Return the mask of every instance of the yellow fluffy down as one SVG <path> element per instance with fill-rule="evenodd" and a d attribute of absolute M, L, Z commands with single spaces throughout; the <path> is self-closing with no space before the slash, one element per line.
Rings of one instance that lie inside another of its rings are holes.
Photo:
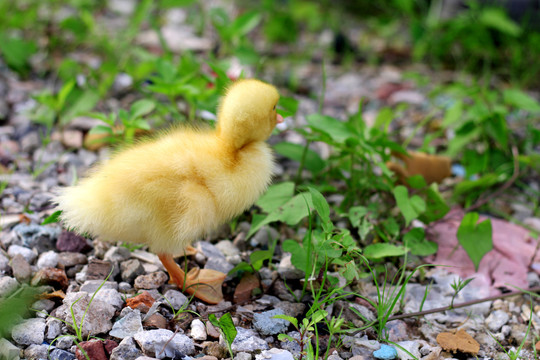
<path fill-rule="evenodd" d="M 232 86 L 221 106 L 216 130 L 177 129 L 157 139 L 140 143 L 119 153 L 106 162 L 98 166 L 75 186 L 63 189 L 57 198 L 58 208 L 63 211 L 61 219 L 67 227 L 110 241 L 120 241 L 147 244 L 154 253 L 178 254 L 193 241 L 202 237 L 251 206 L 265 190 L 271 180 L 273 161 L 271 150 L 264 141 L 270 134 L 276 123 L 275 106 L 279 97 L 277 91 L 271 86 L 255 80 L 243 80 Z M 251 130 L 261 128 L 265 131 L 253 137 Z M 248 105 L 230 104 L 231 99 L 237 102 L 241 99 Z"/>

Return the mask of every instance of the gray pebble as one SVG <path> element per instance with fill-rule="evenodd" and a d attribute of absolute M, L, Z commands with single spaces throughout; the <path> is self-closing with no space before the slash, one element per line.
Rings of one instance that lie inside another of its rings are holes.
<path fill-rule="evenodd" d="M 59 264 L 64 267 L 69 267 L 77 265 L 82 265 L 87 263 L 88 261 L 87 256 L 81 253 L 73 252 L 60 252 L 58 255 L 58 264 Z"/>
<path fill-rule="evenodd" d="M 37 301 L 32 305 L 32 308 L 37 310 L 40 311 L 45 311 L 48 313 L 55 308 L 56 305 L 54 301 L 47 299 L 41 299 Z"/>
<path fill-rule="evenodd" d="M 55 268 L 58 264 L 59 258 L 58 254 L 54 251 L 48 251 L 43 253 L 39 256 L 39 257 L 36 264 L 38 269 L 49 268 Z"/>
<path fill-rule="evenodd" d="M 184 294 L 179 291 L 170 289 L 166 292 L 164 296 L 166 300 L 163 302 L 171 306 L 175 309 L 173 310 L 178 310 L 184 306 L 184 305 L 188 300 L 188 299 Z"/>
<path fill-rule="evenodd" d="M 235 360 L 252 360 L 252 355 L 249 353 L 243 352 L 239 352 L 235 354 Z"/>
<path fill-rule="evenodd" d="M 0 297 L 4 297 L 16 290 L 19 284 L 17 280 L 11 277 L 7 276 L 3 276 L 1 277 L 0 278 Z"/>
<path fill-rule="evenodd" d="M 130 283 L 122 281 L 118 283 L 118 290 L 123 293 L 130 292 L 128 291 L 132 290 L 132 287 Z"/>
<path fill-rule="evenodd" d="M 76 358 L 74 354 L 70 352 L 64 350 L 58 349 L 54 349 L 49 355 L 51 360 L 75 360 Z"/>
<path fill-rule="evenodd" d="M 33 318 L 24 320 L 19 324 L 13 327 L 11 334 L 14 341 L 19 344 L 26 345 L 35 344 L 39 344 L 43 343 L 45 335 L 45 320 L 38 318 Z"/>
<path fill-rule="evenodd" d="M 128 338 L 132 338 L 137 333 L 143 331 L 141 316 L 140 310 L 136 309 L 126 308 L 122 311 L 123 317 L 117 320 L 114 324 L 112 329 L 109 334 L 117 338 L 123 339 Z"/>
<path fill-rule="evenodd" d="M 0 274 L 4 274 L 10 271 L 9 260 L 9 259 L 4 253 L 0 251 Z"/>
<path fill-rule="evenodd" d="M 134 287 L 137 289 L 156 289 L 162 286 L 168 280 L 168 276 L 162 271 L 158 271 L 147 275 L 142 275 L 138 276 L 135 280 Z"/>
<path fill-rule="evenodd" d="M 0 338 L 0 359 L 17 360 L 19 359 L 19 355 L 20 351 L 18 347 L 17 347 L 7 340 L 3 338 Z"/>
<path fill-rule="evenodd" d="M 60 334 L 61 336 L 63 323 L 59 320 L 58 320 L 51 317 L 46 320 L 47 330 L 46 335 L 46 339 L 50 341 L 56 339 Z"/>
<path fill-rule="evenodd" d="M 169 330 L 163 329 L 158 329 L 156 330 L 142 331 L 134 335 L 134 339 L 139 345 L 145 354 L 161 359 L 165 357 L 175 358 L 176 354 L 191 355 L 195 353 L 194 341 L 187 336 L 180 334 L 176 334 Z"/>
<path fill-rule="evenodd" d="M 20 255 L 25 258 L 27 262 L 31 264 L 36 259 L 37 255 L 35 252 L 28 248 L 23 246 L 15 245 L 11 245 L 8 249 L 8 255 L 12 258 L 16 256 L 16 255 Z"/>
<path fill-rule="evenodd" d="M 284 311 L 281 309 L 274 309 L 261 313 L 255 313 L 254 316 L 253 325 L 258 332 L 262 335 L 276 335 L 280 333 L 284 333 L 286 331 L 290 324 L 287 320 L 272 318 L 276 315 L 285 315 Z"/>
<path fill-rule="evenodd" d="M 237 327 L 238 332 L 236 337 L 231 347 L 233 351 L 238 352 L 247 352 L 251 353 L 257 351 L 268 350 L 269 348 L 267 342 L 260 338 L 254 330 Z"/>
<path fill-rule="evenodd" d="M 102 288 L 96 293 L 95 298 L 111 305 L 118 311 L 121 310 L 124 304 L 124 300 L 119 292 L 115 289 L 104 289 Z"/>
<path fill-rule="evenodd" d="M 397 350 L 399 360 L 400 359 L 409 359 L 411 358 L 409 354 L 401 349 L 402 348 L 409 352 L 410 353 L 415 357 L 419 359 L 421 358 L 421 355 L 419 349 L 421 344 L 417 341 L 402 341 L 397 343 L 398 346 L 393 347 Z"/>
<path fill-rule="evenodd" d="M 61 232 L 59 227 L 37 225 L 35 224 L 19 224 L 13 228 L 13 232 L 17 235 L 22 244 L 31 248 L 36 247 L 40 253 L 42 252 L 54 249 L 55 242 Z"/>
<path fill-rule="evenodd" d="M 30 278 L 32 274 L 32 270 L 30 265 L 22 255 L 18 254 L 13 256 L 11 261 L 11 265 L 13 273 L 13 275 L 18 281 L 22 283 L 27 282 Z"/>
<path fill-rule="evenodd" d="M 115 262 L 121 262 L 126 260 L 130 258 L 131 254 L 131 253 L 126 247 L 120 246 L 112 246 L 112 247 L 108 249 L 104 256 L 104 260 L 106 261 Z"/>
<path fill-rule="evenodd" d="M 81 285 L 80 290 L 81 291 L 89 293 L 94 293 L 101 286 L 100 292 L 101 290 L 110 289 L 117 290 L 118 288 L 118 283 L 112 281 L 108 281 L 104 282 L 103 280 L 87 280 Z"/>
<path fill-rule="evenodd" d="M 115 309 L 113 305 L 94 298 L 90 305 L 91 294 L 82 291 L 78 292 L 67 293 L 63 300 L 63 304 L 57 311 L 57 316 L 61 319 L 69 323 L 73 322 L 71 312 L 73 311 L 77 324 L 82 324 L 82 336 L 95 335 L 109 332 L 112 328 L 112 324 L 111 320 L 115 313 Z M 84 322 L 81 321 L 84 315 Z"/>
<path fill-rule="evenodd" d="M 139 260 L 135 259 L 131 259 L 121 262 L 120 266 L 122 279 L 126 282 L 131 283 L 135 280 L 136 277 L 145 273 L 144 268 Z"/>
<path fill-rule="evenodd" d="M 124 338 L 120 343 L 119 346 L 114 349 L 113 350 L 110 357 L 110 360 L 135 360 L 141 356 L 142 356 L 142 352 L 138 349 L 132 336 Z"/>
<path fill-rule="evenodd" d="M 283 256 L 278 266 L 277 271 L 283 280 L 284 279 L 289 280 L 293 280 L 304 279 L 305 275 L 303 271 L 300 270 L 293 266 L 291 259 L 292 255 L 287 253 L 283 255 Z"/>
<path fill-rule="evenodd" d="M 507 323 L 509 319 L 509 315 L 504 311 L 500 310 L 495 310 L 486 318 L 485 323 L 488 328 L 491 332 L 498 332 L 501 327 Z"/>
<path fill-rule="evenodd" d="M 191 337 L 195 340 L 199 341 L 203 341 L 207 339 L 207 335 L 205 326 L 203 322 L 199 319 L 194 319 L 191 324 Z"/>
<path fill-rule="evenodd" d="M 255 356 L 255 360 L 294 360 L 293 354 L 290 352 L 286 350 L 274 348 L 271 348 L 273 349 L 263 351 L 259 354 Z M 331 360 L 330 357 L 327 359 Z"/>
<path fill-rule="evenodd" d="M 219 271 L 225 274 L 226 274 L 235 267 L 227 261 L 225 257 L 209 257 L 206 262 L 204 268 L 205 269 L 209 269 Z"/>
<path fill-rule="evenodd" d="M 41 345 L 33 344 L 24 350 L 24 356 L 28 359 L 47 359 L 48 355 L 48 350 L 49 346 L 45 344 Z"/>

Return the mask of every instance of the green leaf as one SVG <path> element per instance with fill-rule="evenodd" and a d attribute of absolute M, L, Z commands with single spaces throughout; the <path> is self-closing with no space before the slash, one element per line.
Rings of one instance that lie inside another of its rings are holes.
<path fill-rule="evenodd" d="M 37 46 L 35 42 L 7 36 L 6 34 L 0 33 L 0 52 L 9 66 L 19 72 L 25 70 L 29 59 L 37 50 Z"/>
<path fill-rule="evenodd" d="M 419 215 L 425 211 L 425 202 L 419 196 L 415 195 L 410 198 L 409 199 L 407 187 L 400 185 L 394 188 L 393 193 L 397 203 L 397 205 L 405 219 L 407 226 L 413 220 L 419 217 Z"/>
<path fill-rule="evenodd" d="M 463 116 L 463 102 L 461 101 L 456 101 L 445 113 L 442 125 L 445 129 L 451 126 L 455 126 L 456 124 L 460 124 Z"/>
<path fill-rule="evenodd" d="M 500 32 L 510 36 L 517 37 L 521 34 L 522 30 L 520 26 L 510 19 L 503 9 L 495 8 L 485 8 L 480 15 L 478 21 L 483 25 L 499 31 Z"/>
<path fill-rule="evenodd" d="M 87 90 L 77 95 L 70 105 L 65 108 L 62 116 L 61 117 L 61 123 L 65 124 L 77 116 L 88 112 L 93 109 L 98 102 L 100 98 L 99 94 L 95 91 L 91 90 Z"/>
<path fill-rule="evenodd" d="M 60 215 L 62 214 L 62 210 L 57 210 L 46 218 L 45 218 L 41 224 L 42 225 L 44 225 L 54 223 L 58 223 L 60 220 Z"/>
<path fill-rule="evenodd" d="M 299 101 L 294 98 L 291 97 L 281 96 L 279 100 L 278 105 L 281 109 L 278 109 L 278 113 L 284 117 L 293 116 L 296 114 L 298 107 Z"/>
<path fill-rule="evenodd" d="M 113 135 L 114 131 L 113 130 L 110 126 L 102 125 L 96 125 L 88 132 L 91 134 L 108 134 Z"/>
<path fill-rule="evenodd" d="M 354 227 L 358 227 L 360 224 L 360 220 L 365 216 L 368 214 L 368 210 L 366 207 L 362 206 L 356 206 L 350 208 L 348 214 L 349 220 L 351 221 L 351 225 Z"/>
<path fill-rule="evenodd" d="M 263 262 L 267 260 L 271 260 L 273 255 L 272 251 L 268 250 L 258 250 L 253 252 L 252 252 L 250 256 L 250 261 L 252 265 L 255 269 L 257 271 L 261 269 L 263 265 Z"/>
<path fill-rule="evenodd" d="M 297 242 L 293 240 L 288 239 L 283 242 L 282 247 L 282 251 L 291 253 L 291 263 L 298 269 L 305 272 L 309 262 L 308 260 L 308 256 L 306 252 L 302 246 Z"/>
<path fill-rule="evenodd" d="M 294 317 L 283 314 L 277 314 L 279 315 L 275 315 L 271 318 L 278 319 L 282 319 L 290 322 L 296 328 L 298 328 L 298 320 Z"/>
<path fill-rule="evenodd" d="M 307 116 L 307 120 L 310 127 L 319 131 L 327 134 L 335 141 L 341 143 L 346 141 L 346 140 L 355 136 L 347 126 L 345 122 L 339 120 L 332 117 L 318 114 L 312 114 Z"/>
<path fill-rule="evenodd" d="M 298 340 L 286 334 L 278 334 L 278 340 L 281 341 L 289 341 L 294 343 Z M 278 316 L 277 314 L 276 316 Z"/>
<path fill-rule="evenodd" d="M 240 263 L 235 266 L 235 267 L 228 272 L 228 275 L 233 275 L 238 272 L 241 271 L 253 273 L 253 267 L 252 269 L 251 265 L 246 262 L 240 262 Z"/>
<path fill-rule="evenodd" d="M 402 256 L 407 253 L 407 249 L 403 246 L 399 246 L 388 243 L 375 243 L 377 244 L 372 244 L 365 247 L 363 253 L 366 258 L 371 259 L 378 259 L 386 257 Z"/>
<path fill-rule="evenodd" d="M 475 266 L 477 272 L 479 264 L 484 255 L 493 249 L 492 236 L 492 227 L 490 219 L 487 219 L 482 222 L 477 224 L 479 217 L 478 213 L 474 212 L 465 215 L 462 220 L 457 232 L 457 237 L 459 242 L 465 250 Z"/>
<path fill-rule="evenodd" d="M 252 10 L 254 11 L 247 12 L 236 18 L 233 23 L 230 30 L 233 36 L 243 36 L 247 34 L 257 26 L 261 20 L 262 16 L 261 12 L 256 10 Z"/>
<path fill-rule="evenodd" d="M 304 165 L 306 169 L 315 174 L 316 174 L 323 170 L 326 166 L 325 161 L 320 157 L 318 153 L 308 148 L 307 152 L 304 145 L 297 144 L 286 142 L 280 142 L 273 146 L 274 150 L 279 154 L 289 158 L 298 162 L 301 162 L 305 150 L 306 152 Z"/>
<path fill-rule="evenodd" d="M 141 99 L 132 104 L 130 111 L 130 117 L 131 119 L 135 119 L 143 116 L 149 113 L 154 110 L 155 106 L 155 102 L 151 100 L 147 99 Z"/>
<path fill-rule="evenodd" d="M 56 107 L 58 107 L 54 110 L 58 111 L 61 111 L 69 94 L 70 94 L 74 87 L 76 83 L 72 80 L 64 84 L 60 90 L 57 96 Z"/>
<path fill-rule="evenodd" d="M 265 212 L 269 213 L 276 209 L 280 206 L 286 203 L 294 194 L 294 188 L 295 186 L 293 182 L 281 182 L 283 183 L 276 184 L 269 187 L 265 194 L 262 195 L 256 203 L 256 205 L 262 208 Z"/>
<path fill-rule="evenodd" d="M 438 244 L 434 242 L 425 239 L 425 232 L 423 228 L 413 228 L 403 236 L 403 242 L 410 250 L 413 255 L 422 256 L 427 256 L 436 253 L 438 248 Z"/>
<path fill-rule="evenodd" d="M 438 186 L 436 183 L 432 183 L 426 192 L 426 211 L 420 215 L 419 219 L 425 223 L 428 224 L 434 221 L 436 221 L 442 218 L 447 214 L 450 209 L 446 202 L 438 190 Z"/>
<path fill-rule="evenodd" d="M 226 341 L 229 345 L 233 343 L 235 338 L 237 334 L 237 330 L 233 323 L 231 313 L 226 313 L 218 320 L 214 314 L 210 314 L 208 318 L 212 324 L 220 329 Z"/>
<path fill-rule="evenodd" d="M 515 108 L 531 112 L 536 113 L 540 112 L 540 103 L 536 100 L 524 92 L 518 89 L 508 89 L 503 91 L 503 99 L 506 104 L 515 107 Z"/>
<path fill-rule="evenodd" d="M 312 201 L 315 209 L 318 213 L 324 223 L 330 222 L 330 208 L 326 200 L 322 194 L 317 190 L 309 186 L 309 191 L 311 194 Z"/>

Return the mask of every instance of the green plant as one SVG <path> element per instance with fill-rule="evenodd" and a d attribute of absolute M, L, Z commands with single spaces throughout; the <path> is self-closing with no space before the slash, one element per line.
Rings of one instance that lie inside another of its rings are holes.
<path fill-rule="evenodd" d="M 454 300 L 455 298 L 461 290 L 471 282 L 475 278 L 471 278 L 464 280 L 458 278 L 458 279 L 454 281 L 451 285 L 451 286 L 454 290 L 454 295 L 453 293 L 450 305 L 450 309 L 453 309 L 454 304 Z"/>
<path fill-rule="evenodd" d="M 459 242 L 465 250 L 475 266 L 475 269 L 478 270 L 479 263 L 485 254 L 492 250 L 493 246 L 492 237 L 492 228 L 490 219 L 487 219 L 477 224 L 479 217 L 478 213 L 473 212 L 465 215 L 462 220 L 457 232 L 457 237 Z"/>
<path fill-rule="evenodd" d="M 279 334 L 277 338 L 281 341 L 289 341 L 298 343 L 300 347 L 300 360 L 305 356 L 309 359 L 315 359 L 319 358 L 315 354 L 319 349 L 314 350 L 310 340 L 313 336 L 313 331 L 315 331 L 316 325 L 322 321 L 329 314 L 323 310 L 319 310 L 311 314 L 311 316 L 304 318 L 300 325 L 297 318 L 286 315 L 275 315 L 273 318 L 286 320 L 290 322 L 300 334 L 300 339 L 294 338 L 286 334 Z"/>
<path fill-rule="evenodd" d="M 79 325 L 74 312 L 74 307 L 82 298 L 82 297 L 73 302 L 70 307 L 71 322 L 55 317 L 43 312 L 47 316 L 53 318 L 62 322 L 72 329 L 76 334 L 70 334 L 62 335 L 54 339 L 49 345 L 49 353 L 51 348 L 56 341 L 61 338 L 68 337 L 72 338 L 78 348 L 87 360 L 90 360 L 89 356 L 83 348 L 78 344 L 81 342 L 86 341 L 90 338 L 90 334 L 85 339 L 82 334 L 83 332 L 83 328 L 84 320 L 89 309 L 96 295 L 99 291 L 104 285 L 112 274 L 113 270 L 112 268 L 111 271 L 103 281 L 92 295 L 86 308 L 82 316 Z"/>
<path fill-rule="evenodd" d="M 211 323 L 218 328 L 224 339 L 227 345 L 228 350 L 232 360 L 234 356 L 232 349 L 232 344 L 237 335 L 237 331 L 232 320 L 232 317 L 230 313 L 226 313 L 218 320 L 215 314 L 211 314 L 207 317 Z"/>
<path fill-rule="evenodd" d="M 89 132 L 92 134 L 105 134 L 106 136 L 105 140 L 114 143 L 119 141 L 119 135 L 121 135 L 123 139 L 122 140 L 127 143 L 132 143 L 134 139 L 137 130 L 150 130 L 150 125 L 143 117 L 147 115 L 153 111 L 155 107 L 155 103 L 151 100 L 145 99 L 141 99 L 132 104 L 129 112 L 121 108 L 117 114 L 112 113 L 108 115 L 97 113 L 91 113 L 92 116 L 106 123 L 108 125 L 97 125 Z M 121 127 L 117 127 L 118 120 L 120 121 Z"/>

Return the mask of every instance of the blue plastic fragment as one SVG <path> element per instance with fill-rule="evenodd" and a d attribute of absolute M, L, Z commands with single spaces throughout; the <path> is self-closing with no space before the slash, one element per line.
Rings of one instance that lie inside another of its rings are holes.
<path fill-rule="evenodd" d="M 396 358 L 397 356 L 397 351 L 392 347 L 388 345 L 383 344 L 380 349 L 373 352 L 374 357 L 378 359 L 387 360 L 391 360 Z"/>

